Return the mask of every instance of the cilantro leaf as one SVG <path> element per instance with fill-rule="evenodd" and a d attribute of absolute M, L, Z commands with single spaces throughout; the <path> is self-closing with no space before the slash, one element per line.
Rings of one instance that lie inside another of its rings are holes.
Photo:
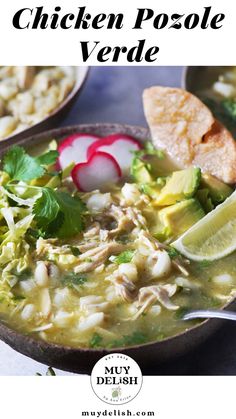
<path fill-rule="evenodd" d="M 41 167 L 37 160 L 27 154 L 23 148 L 18 146 L 12 146 L 6 153 L 3 160 L 3 170 L 9 175 L 11 179 L 16 180 L 28 181 L 34 179 L 42 177 L 45 172 L 45 168 Z"/>
<path fill-rule="evenodd" d="M 167 251 L 171 259 L 173 259 L 179 256 L 180 256 L 180 254 L 178 250 L 177 250 L 173 247 L 169 247 L 169 249 Z"/>
<path fill-rule="evenodd" d="M 81 253 L 78 247 L 74 246 L 70 246 L 70 249 L 72 253 L 75 257 L 78 257 Z"/>
<path fill-rule="evenodd" d="M 48 235 L 60 238 L 66 238 L 74 235 L 82 231 L 83 227 L 83 222 L 82 215 L 85 209 L 85 206 L 81 200 L 77 197 L 72 197 L 68 194 L 64 192 L 55 191 L 47 187 L 43 187 L 41 196 L 35 203 L 33 207 L 33 211 L 38 228 L 41 229 Z"/>
<path fill-rule="evenodd" d="M 3 170 L 8 173 L 11 179 L 21 181 L 28 181 L 42 177 L 45 172 L 45 168 L 43 166 L 51 165 L 55 163 L 59 154 L 56 150 L 52 150 L 42 155 L 37 157 L 33 157 L 27 154 L 23 148 L 19 146 L 12 146 L 7 152 L 4 157 L 3 162 Z"/>
<path fill-rule="evenodd" d="M 130 346 L 142 344 L 146 342 L 147 342 L 147 336 L 141 332 L 139 331 L 135 331 L 130 335 L 124 335 L 122 338 L 115 340 L 111 343 L 111 347 L 117 347 Z"/>
<path fill-rule="evenodd" d="M 117 264 L 127 263 L 131 262 L 132 259 L 134 255 L 135 251 L 136 250 L 127 250 L 121 253 L 112 260 L 114 262 Z"/>
<path fill-rule="evenodd" d="M 68 237 L 76 234 L 82 231 L 83 227 L 83 221 L 81 215 L 85 210 L 85 206 L 81 199 L 77 197 L 72 197 L 68 194 L 64 192 L 57 192 L 57 200 L 59 204 L 61 210 L 65 217 L 64 222 L 58 232 L 58 237 Z"/>
<path fill-rule="evenodd" d="M 203 269 L 208 267 L 212 265 L 213 262 L 208 260 L 203 259 L 202 261 L 197 262 L 197 265 L 198 267 Z"/>
<path fill-rule="evenodd" d="M 101 347 L 102 339 L 103 341 L 102 335 L 101 337 L 98 333 L 94 333 L 91 339 L 90 340 L 89 345 L 92 349 L 93 348 Z"/>
<path fill-rule="evenodd" d="M 38 164 L 43 165 L 50 165 L 55 164 L 57 159 L 59 155 L 58 151 L 54 150 L 51 150 L 46 153 L 42 155 L 35 158 L 35 160 Z"/>
<path fill-rule="evenodd" d="M 56 374 L 53 368 L 51 367 L 49 367 L 45 375 L 48 376 L 56 376 Z M 35 375 L 38 376 L 42 376 L 42 374 L 37 372 L 36 373 Z"/>
<path fill-rule="evenodd" d="M 28 267 L 26 268 L 20 272 L 18 272 L 14 270 L 13 271 L 13 275 L 15 275 L 18 279 L 19 281 L 23 281 L 28 279 L 31 275 L 32 277 L 32 270 Z"/>
<path fill-rule="evenodd" d="M 63 278 L 62 279 L 62 283 L 63 285 L 71 287 L 76 286 L 81 286 L 87 281 L 87 277 L 84 275 L 79 275 L 72 272 L 68 272 L 70 273 L 65 274 Z"/>
<path fill-rule="evenodd" d="M 31 243 L 35 244 L 36 240 L 41 237 L 44 237 L 44 233 L 40 230 L 38 229 L 34 229 L 30 227 L 27 231 L 26 234 L 26 238 L 28 242 L 29 240 L 29 243 Z"/>
<path fill-rule="evenodd" d="M 47 238 L 50 237 L 54 237 L 62 238 L 69 237 L 68 235 L 64 237 L 60 235 L 60 237 L 59 236 L 59 231 L 65 220 L 65 217 L 62 211 L 59 210 L 59 211 L 56 218 L 48 225 L 46 230 L 45 231 L 45 235 Z"/>
<path fill-rule="evenodd" d="M 46 373 L 46 376 L 56 376 L 56 374 L 53 368 L 51 367 L 49 367 Z"/>
<path fill-rule="evenodd" d="M 41 197 L 38 198 L 33 207 L 33 212 L 35 215 L 35 219 L 39 227 L 45 227 L 49 225 L 57 216 L 59 212 L 60 208 L 56 198 L 56 192 L 55 192 L 51 189 L 44 187 L 46 188 L 42 188 L 42 193 Z"/>

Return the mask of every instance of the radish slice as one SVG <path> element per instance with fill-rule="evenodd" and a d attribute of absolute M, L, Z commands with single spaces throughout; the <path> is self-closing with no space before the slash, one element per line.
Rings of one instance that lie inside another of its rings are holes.
<path fill-rule="evenodd" d="M 134 156 L 133 152 L 141 149 L 142 147 L 140 143 L 136 140 L 130 136 L 125 135 L 121 134 L 114 134 L 107 137 L 100 139 L 89 146 L 87 156 L 89 159 L 95 152 L 99 151 L 108 153 L 114 157 L 118 163 L 121 169 L 123 175 L 129 174 L 129 170 L 131 165 L 132 160 Z"/>
<path fill-rule="evenodd" d="M 102 152 L 95 152 L 89 159 L 86 163 L 81 163 L 76 165 L 73 169 L 71 173 L 72 178 L 74 182 L 78 189 L 85 192 L 89 192 L 97 189 L 102 190 L 109 184 L 117 182 L 121 176 L 121 170 L 118 164 L 114 158 L 110 155 L 106 153 Z"/>
<path fill-rule="evenodd" d="M 60 143 L 58 148 L 59 154 L 58 162 L 61 169 L 64 169 L 74 162 L 75 164 L 85 162 L 87 161 L 87 153 L 88 147 L 92 145 L 94 142 L 98 141 L 100 137 L 92 135 L 86 134 L 82 134 L 78 133 L 70 136 L 65 139 Z"/>

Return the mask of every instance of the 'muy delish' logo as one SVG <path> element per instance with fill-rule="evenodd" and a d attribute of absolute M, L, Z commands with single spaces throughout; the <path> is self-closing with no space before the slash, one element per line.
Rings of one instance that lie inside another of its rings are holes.
<path fill-rule="evenodd" d="M 127 355 L 115 353 L 103 357 L 96 363 L 92 371 L 91 378 L 91 385 L 96 395 L 103 401 L 110 404 L 124 404 L 134 399 L 141 389 L 142 383 L 142 373 L 137 363 Z"/>

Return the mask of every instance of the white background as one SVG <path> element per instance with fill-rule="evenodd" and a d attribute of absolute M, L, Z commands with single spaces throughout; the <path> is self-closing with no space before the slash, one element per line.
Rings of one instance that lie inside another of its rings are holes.
<path fill-rule="evenodd" d="M 74 377 L 37 377 L 33 378 L 19 377 L 14 378 L 6 377 L 0 378 L 1 398 L 1 417 L 22 419 L 35 418 L 33 419 L 52 418 L 63 419 L 67 418 L 80 419 L 82 411 L 102 411 L 106 410 L 111 411 L 117 410 L 124 411 L 128 409 L 134 413 L 138 411 L 152 410 L 156 413 L 155 418 L 164 419 L 201 419 L 211 418 L 218 419 L 235 417 L 235 377 L 229 377 L 144 377 L 143 387 L 137 397 L 131 402 L 121 406 L 113 406 L 100 401 L 94 394 L 90 385 L 90 378 L 86 376 Z M 118 415 L 112 417 L 119 418 Z"/>
<path fill-rule="evenodd" d="M 181 0 L 177 1 L 135 0 L 119 0 L 118 2 L 89 0 L 81 2 L 68 0 L 64 1 L 32 0 L 2 0 L 0 7 L 1 64 L 24 65 L 28 64 L 49 65 L 82 65 L 79 41 L 84 40 L 101 41 L 101 46 L 133 46 L 138 39 L 147 39 L 147 46 L 157 45 L 161 48 L 155 65 L 235 65 L 235 41 L 236 37 L 235 12 L 235 3 L 231 0 L 206 2 L 201 0 L 192 2 Z M 171 417 L 185 419 L 195 419 L 210 417 L 216 419 L 233 415 L 235 408 L 235 377 L 145 377 L 142 390 L 134 401 L 120 408 L 120 410 L 130 409 L 135 412 L 139 410 L 153 410 L 157 413 L 156 417 L 166 419 Z M 14 377 L 0 377 L 1 417 L 22 419 L 47 417 L 58 418 L 72 417 L 80 418 L 82 409 L 112 410 L 113 408 L 103 403 L 93 394 L 88 376 L 75 376 L 71 377 Z M 78 6 L 86 5 L 87 11 L 94 15 L 98 13 L 125 13 L 124 28 L 116 31 L 98 30 L 18 30 L 14 29 L 11 22 L 14 14 L 21 7 L 32 7 L 45 5 L 45 11 L 51 13 L 56 5 L 61 5 L 64 13 L 74 12 Z M 130 29 L 134 24 L 137 7 L 151 7 L 158 13 L 203 13 L 203 7 L 212 5 L 214 13 L 224 12 L 226 16 L 221 30 L 155 30 L 150 22 L 144 25 L 145 29 L 139 31 Z M 94 55 L 85 65 L 99 65 Z M 127 64 L 125 57 L 119 61 L 120 65 Z"/>
<path fill-rule="evenodd" d="M 79 42 L 83 40 L 101 41 L 101 46 L 125 46 L 130 47 L 136 45 L 138 39 L 147 39 L 147 47 L 155 45 L 159 46 L 158 60 L 152 65 L 199 65 L 208 64 L 215 65 L 224 64 L 230 65 L 234 63 L 234 43 L 236 36 L 235 13 L 235 2 L 231 0 L 215 0 L 210 2 L 205 0 L 192 1 L 186 0 L 173 1 L 167 0 L 163 1 L 149 0 L 120 0 L 116 2 L 101 0 L 97 1 L 93 0 L 59 0 L 55 1 L 41 0 L 1 0 L 0 24 L 1 58 L 2 64 L 32 64 L 45 65 L 54 64 L 59 65 L 63 64 L 74 65 L 82 64 L 81 50 Z M 12 24 L 12 17 L 18 9 L 27 7 L 32 8 L 38 6 L 44 6 L 44 11 L 51 15 L 55 6 L 62 6 L 62 15 L 69 12 L 76 13 L 78 7 L 86 6 L 86 11 L 94 16 L 99 13 L 124 13 L 124 27 L 119 30 L 96 29 L 78 30 L 71 29 L 67 30 L 58 29 L 54 30 L 48 28 L 44 30 L 16 30 Z M 201 17 L 205 6 L 212 6 L 213 14 L 224 13 L 226 17 L 223 22 L 223 27 L 217 30 L 209 29 L 204 30 L 197 28 L 191 30 L 183 29 L 179 30 L 171 29 L 155 30 L 151 20 L 145 23 L 142 30 L 132 30 L 136 17 L 138 7 L 154 9 L 156 15 L 160 13 L 198 13 Z M 99 64 L 96 60 L 96 55 L 92 55 L 87 64 L 92 65 Z M 124 54 L 119 61 L 120 66 L 128 63 Z M 115 64 L 110 61 L 102 65 Z M 146 64 L 142 60 L 141 65 Z"/>

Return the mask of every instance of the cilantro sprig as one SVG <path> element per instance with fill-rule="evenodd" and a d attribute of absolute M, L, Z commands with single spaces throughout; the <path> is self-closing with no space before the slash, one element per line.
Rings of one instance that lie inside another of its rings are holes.
<path fill-rule="evenodd" d="M 51 150 L 42 155 L 34 158 L 36 162 L 40 165 L 46 166 L 55 164 L 57 159 L 59 155 L 58 151 L 56 150 Z"/>
<path fill-rule="evenodd" d="M 83 275 L 79 275 L 72 272 L 68 272 L 68 273 L 64 275 L 62 282 L 63 282 L 63 285 L 68 284 L 83 285 L 87 280 L 87 276 Z"/>
<path fill-rule="evenodd" d="M 44 166 L 50 165 L 55 163 L 58 156 L 58 151 L 52 150 L 38 157 L 33 157 L 25 152 L 24 148 L 17 146 L 12 146 L 6 153 L 3 160 L 3 169 L 9 176 L 11 180 L 28 181 L 42 177 L 46 173 L 46 169 Z"/>
<path fill-rule="evenodd" d="M 67 275 L 66 273 L 62 279 L 62 285 L 71 288 L 79 289 L 79 287 L 82 287 L 88 279 L 86 275 L 80 275 L 73 272 L 68 272 Z"/>
<path fill-rule="evenodd" d="M 21 181 L 25 182 L 23 188 L 34 189 L 40 192 L 38 197 L 35 201 L 32 210 L 38 231 L 43 237 L 51 237 L 66 238 L 77 234 L 83 230 L 83 215 L 85 211 L 85 206 L 79 197 L 71 195 L 65 192 L 44 186 L 33 186 L 25 183 L 35 179 L 41 178 L 47 171 L 49 166 L 54 165 L 59 153 L 55 150 L 51 150 L 41 156 L 35 157 L 30 156 L 21 146 L 13 146 L 8 150 L 3 159 L 3 170 L 9 175 L 10 183 L 6 184 L 5 188 L 11 187 L 17 185 L 17 181 Z M 27 199 L 21 205 L 28 205 Z"/>
<path fill-rule="evenodd" d="M 117 256 L 112 259 L 112 263 L 113 262 L 117 264 L 127 263 L 131 262 L 133 257 L 135 253 L 135 250 L 125 250 Z"/>
<path fill-rule="evenodd" d="M 85 212 L 85 206 L 79 197 L 73 197 L 64 192 L 57 191 L 43 186 L 41 197 L 37 199 L 33 207 L 33 213 L 35 216 L 35 220 L 39 229 L 51 236 L 56 236 L 59 238 L 64 238 L 72 236 L 82 231 L 84 223 L 82 214 Z"/>

